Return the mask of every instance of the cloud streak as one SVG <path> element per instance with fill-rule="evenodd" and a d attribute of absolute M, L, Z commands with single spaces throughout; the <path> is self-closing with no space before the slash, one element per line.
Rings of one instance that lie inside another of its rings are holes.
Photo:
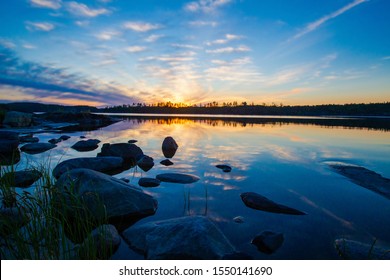
<path fill-rule="evenodd" d="M 91 8 L 84 4 L 72 1 L 73 2 L 68 2 L 66 5 L 67 10 L 72 14 L 76 16 L 83 17 L 96 17 L 102 15 L 110 14 L 112 12 L 111 11 L 105 8 L 101 8 L 95 9 Z"/>
<path fill-rule="evenodd" d="M 252 50 L 248 47 L 244 45 L 241 45 L 237 47 L 229 47 L 221 48 L 210 50 L 206 50 L 206 53 L 216 54 L 231 53 L 248 52 Z"/>
<path fill-rule="evenodd" d="M 62 6 L 62 1 L 60 0 L 29 0 L 31 6 L 39 8 L 47 8 L 56 10 L 61 8 Z"/>
<path fill-rule="evenodd" d="M 125 22 L 123 25 L 124 28 L 127 29 L 137 32 L 146 32 L 154 30 L 161 29 L 163 26 L 159 24 L 154 24 L 146 22 L 136 21 L 127 21 L 129 22 Z"/>
<path fill-rule="evenodd" d="M 185 10 L 189 12 L 195 12 L 212 13 L 216 11 L 219 8 L 228 4 L 232 2 L 232 0 L 198 0 L 200 1 L 195 1 L 187 3 L 184 7 Z"/>
<path fill-rule="evenodd" d="M 30 31 L 41 31 L 48 32 L 53 30 L 54 28 L 55 30 L 55 25 L 51 23 L 47 22 L 31 22 L 27 21 L 25 27 L 26 25 L 26 29 Z"/>
<path fill-rule="evenodd" d="M 322 25 L 331 19 L 335 18 L 339 16 L 358 5 L 359 5 L 365 2 L 368 2 L 368 0 L 354 0 L 354 1 L 347 5 L 330 14 L 326 15 L 319 19 L 306 25 L 306 27 L 290 39 L 289 41 L 295 40 L 305 35 L 314 31 Z"/>

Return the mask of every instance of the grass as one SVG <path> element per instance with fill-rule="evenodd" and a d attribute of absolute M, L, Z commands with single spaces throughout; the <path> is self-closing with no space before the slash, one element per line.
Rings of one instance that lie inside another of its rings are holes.
<path fill-rule="evenodd" d="M 108 259 L 114 251 L 114 247 L 103 243 L 105 235 L 109 235 L 103 227 L 99 227 L 99 231 L 95 237 L 90 234 L 92 230 L 101 225 L 108 224 L 104 204 L 92 194 L 84 198 L 74 195 L 71 188 L 65 193 L 58 190 L 48 168 L 39 168 L 43 175 L 41 179 L 35 183 L 36 187 L 33 193 L 24 190 L 22 191 L 15 189 L 10 182 L 2 180 L 0 186 L 2 197 L 2 203 L 1 210 L 12 214 L 11 218 L 1 214 L 0 219 L 0 247 L 1 259 L 43 259 L 47 260 L 80 259 Z M 85 199 L 94 199 L 95 205 L 93 212 L 85 206 Z M 13 167 L 1 168 L 0 175 L 6 172 L 15 172 Z"/>

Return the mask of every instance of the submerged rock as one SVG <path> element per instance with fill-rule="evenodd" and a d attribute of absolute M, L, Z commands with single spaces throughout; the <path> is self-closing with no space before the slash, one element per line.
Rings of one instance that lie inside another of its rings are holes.
<path fill-rule="evenodd" d="M 91 139 L 87 140 L 81 140 L 77 142 L 73 145 L 70 147 L 77 151 L 81 152 L 88 151 L 92 151 L 98 148 L 98 145 L 101 141 L 97 139 Z"/>
<path fill-rule="evenodd" d="M 389 199 L 390 199 L 390 179 L 383 177 L 379 174 L 363 167 L 351 165 L 337 164 L 329 164 L 329 166 L 333 168 L 336 172 L 350 179 L 354 183 L 368 189 L 381 195 Z"/>
<path fill-rule="evenodd" d="M 176 142 L 172 137 L 169 136 L 165 138 L 162 144 L 162 151 L 163 153 L 166 158 L 172 158 L 175 154 L 178 148 L 178 144 Z"/>
<path fill-rule="evenodd" d="M 42 153 L 51 149 L 55 148 L 57 145 L 49 143 L 28 143 L 30 144 L 26 144 L 20 148 L 21 150 L 22 151 L 29 154 L 37 154 Z"/>
<path fill-rule="evenodd" d="M 1 183 L 7 185 L 5 186 L 16 187 L 25 188 L 31 186 L 34 182 L 38 180 L 42 177 L 42 173 L 37 170 L 24 170 L 20 171 L 17 171 L 5 173 L 1 178 L 0 181 Z"/>
<path fill-rule="evenodd" d="M 263 231 L 263 232 L 256 236 L 251 242 L 253 244 L 257 247 L 258 250 L 266 254 L 271 254 L 281 247 L 284 241 L 284 235 L 281 233 L 277 233 L 270 231 Z"/>
<path fill-rule="evenodd" d="M 138 182 L 139 185 L 143 187 L 156 187 L 160 185 L 160 180 L 153 178 L 140 178 Z"/>
<path fill-rule="evenodd" d="M 198 181 L 200 178 L 197 176 L 189 174 L 175 173 L 164 173 L 156 176 L 157 179 L 163 182 L 177 183 L 184 184 L 190 184 Z"/>
<path fill-rule="evenodd" d="M 122 143 L 112 144 L 106 143 L 102 145 L 101 152 L 97 155 L 100 156 L 113 156 L 122 157 L 126 163 L 127 162 L 131 163 L 135 165 L 137 161 L 141 159 L 144 155 L 143 151 L 137 145 L 133 144 L 126 143 Z"/>
<path fill-rule="evenodd" d="M 135 250 L 144 254 L 146 259 L 173 259 L 177 260 L 190 259 L 202 259 L 206 260 L 217 259 L 221 259 L 226 255 L 235 254 L 235 250 L 223 233 L 207 217 L 201 216 L 188 216 L 179 218 L 142 224 L 133 226 L 123 232 L 122 235 L 127 243 Z"/>
<path fill-rule="evenodd" d="M 58 164 L 53 170 L 53 176 L 58 179 L 62 174 L 68 171 L 79 168 L 85 168 L 94 170 L 99 172 L 106 173 L 111 175 L 120 173 L 122 170 L 123 159 L 120 157 L 86 157 L 82 158 L 77 158 L 66 160 Z"/>
<path fill-rule="evenodd" d="M 383 248 L 375 245 L 375 241 L 373 244 L 367 244 L 352 240 L 342 239 L 336 239 L 334 243 L 336 249 L 340 257 L 344 259 L 357 260 L 390 260 L 390 248 Z"/>
<path fill-rule="evenodd" d="M 216 165 L 216 167 L 220 169 L 224 172 L 231 172 L 232 168 L 230 166 L 226 165 Z"/>
<path fill-rule="evenodd" d="M 263 211 L 283 214 L 300 215 L 306 215 L 306 213 L 300 211 L 274 202 L 263 196 L 259 194 L 252 192 L 245 192 L 247 193 L 242 193 L 240 196 L 245 205 L 250 208 Z"/>
<path fill-rule="evenodd" d="M 170 166 L 174 164 L 174 163 L 169 160 L 170 159 L 167 159 L 163 160 L 159 163 L 165 166 Z"/>

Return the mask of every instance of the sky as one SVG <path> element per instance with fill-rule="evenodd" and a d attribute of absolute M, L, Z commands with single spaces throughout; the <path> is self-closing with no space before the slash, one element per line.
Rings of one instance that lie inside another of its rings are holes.
<path fill-rule="evenodd" d="M 116 0 L 0 0 L 0 102 L 31 101 L 54 104 L 104 106 L 139 103 L 180 102 L 188 105 L 211 102 L 238 102 L 295 105 L 390 102 L 390 1 L 386 0 L 195 0 L 146 0 L 138 1 Z"/>

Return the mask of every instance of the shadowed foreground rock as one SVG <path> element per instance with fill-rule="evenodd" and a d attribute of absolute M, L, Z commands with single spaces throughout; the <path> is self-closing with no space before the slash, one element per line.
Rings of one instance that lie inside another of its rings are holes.
<path fill-rule="evenodd" d="M 390 179 L 383 177 L 379 174 L 375 172 L 359 166 L 338 164 L 329 164 L 329 166 L 333 168 L 336 172 L 350 179 L 354 183 L 368 189 L 381 195 L 389 199 L 390 199 Z"/>
<path fill-rule="evenodd" d="M 23 171 L 18 171 L 10 172 L 6 173 L 1 177 L 0 182 L 8 186 L 24 188 L 31 186 L 33 183 L 42 177 L 42 173 L 37 170 L 21 170 Z"/>
<path fill-rule="evenodd" d="M 274 202 L 263 196 L 259 194 L 252 192 L 247 192 L 240 195 L 242 200 L 246 206 L 253 209 L 276 213 L 284 214 L 299 215 L 306 215 L 306 213 L 300 211 Z"/>
<path fill-rule="evenodd" d="M 334 243 L 336 249 L 340 257 L 344 259 L 357 260 L 390 260 L 390 249 L 384 248 L 379 247 L 374 244 L 367 244 L 352 240 L 342 239 L 336 239 Z"/>
<path fill-rule="evenodd" d="M 284 237 L 282 233 L 277 233 L 270 231 L 263 231 L 252 240 L 251 243 L 255 245 L 259 251 L 260 251 L 266 254 L 271 254 L 281 247 L 284 241 Z"/>
<path fill-rule="evenodd" d="M 77 158 L 66 160 L 58 164 L 53 170 L 53 176 L 58 179 L 62 174 L 68 171 L 79 168 L 85 168 L 112 175 L 117 174 L 123 171 L 122 166 L 124 160 L 120 157 L 85 157 L 83 158 Z"/>
<path fill-rule="evenodd" d="M 18 148 L 19 142 L 19 134 L 15 132 L 7 131 L 0 131 L 0 165 L 12 165 L 18 163 L 20 160 L 20 153 Z"/>
<path fill-rule="evenodd" d="M 122 235 L 127 243 L 135 250 L 144 254 L 146 259 L 174 259 L 178 260 L 189 259 L 203 259 L 207 260 L 216 259 L 222 259 L 225 255 L 229 255 L 235 253 L 234 249 L 223 233 L 207 218 L 203 216 L 188 216 L 179 218 L 142 224 L 133 226 L 123 232 Z"/>

